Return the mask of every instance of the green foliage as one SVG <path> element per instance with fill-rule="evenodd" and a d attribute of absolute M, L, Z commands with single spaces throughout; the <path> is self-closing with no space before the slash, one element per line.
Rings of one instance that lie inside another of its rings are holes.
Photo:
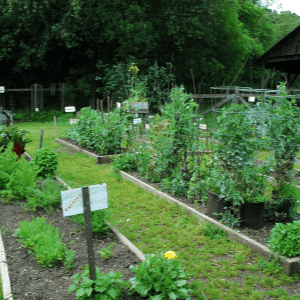
<path fill-rule="evenodd" d="M 133 272 L 137 274 L 137 275 L 128 281 L 133 284 L 129 290 L 132 293 L 137 292 L 143 297 L 149 296 L 149 299 L 155 300 L 160 299 L 164 300 L 171 299 L 191 299 L 187 292 L 192 291 L 188 287 L 186 277 L 191 275 L 185 273 L 183 268 L 180 267 L 180 263 L 171 259 L 167 260 L 163 257 L 158 257 L 154 255 L 145 254 L 145 261 L 139 264 L 137 268 L 131 265 L 129 268 Z"/>
<path fill-rule="evenodd" d="M 120 272 L 114 273 L 115 272 L 110 272 L 106 275 L 100 272 L 98 267 L 96 267 L 96 279 L 92 280 L 88 278 L 89 274 L 89 265 L 86 265 L 81 275 L 78 274 L 72 275 L 74 283 L 70 286 L 68 290 L 68 294 L 72 291 L 76 291 L 76 299 L 79 300 L 89 299 L 110 300 L 117 300 L 123 294 L 121 291 L 121 287 L 126 288 L 129 286 L 129 283 L 118 278 L 123 276 Z"/>
<path fill-rule="evenodd" d="M 174 171 L 173 177 L 172 179 L 166 178 L 165 178 L 161 181 L 161 185 L 162 189 L 168 192 L 173 195 L 178 196 L 182 196 L 186 195 L 187 191 L 187 187 L 188 183 L 184 180 L 183 175 L 182 173 L 177 170 L 178 171 Z"/>
<path fill-rule="evenodd" d="M 107 215 L 108 217 L 110 213 L 109 208 L 104 210 L 92 211 L 91 214 L 92 232 L 102 234 L 108 235 L 110 234 L 108 231 L 110 227 L 109 226 L 106 221 Z M 77 214 L 79 215 L 74 215 L 70 216 L 71 220 L 82 225 L 85 225 L 84 215 L 82 214 Z"/>
<path fill-rule="evenodd" d="M 206 236 L 210 237 L 212 239 L 222 239 L 227 238 L 227 233 L 221 229 L 215 226 L 210 224 L 211 223 L 205 223 L 204 234 Z"/>
<path fill-rule="evenodd" d="M 58 227 L 54 229 L 51 224 L 46 224 L 46 218 L 33 218 L 30 223 L 26 220 L 22 222 L 19 222 L 18 227 L 13 235 L 15 237 L 19 237 L 24 247 L 29 249 L 29 253 L 34 254 L 38 262 L 44 267 L 51 267 L 58 262 L 64 260 L 66 256 L 66 246 L 61 240 L 64 234 L 60 237 L 59 231 Z"/>
<path fill-rule="evenodd" d="M 220 215 L 222 216 L 222 220 L 221 218 L 220 222 L 225 224 L 227 226 L 231 228 L 236 225 L 239 226 L 240 226 L 240 222 L 241 222 L 240 218 L 236 218 L 232 212 L 225 207 L 225 212 L 223 213 L 219 213 L 219 214 L 214 212 L 213 214 L 216 215 Z"/>
<path fill-rule="evenodd" d="M 101 254 L 100 255 L 102 258 L 109 259 L 110 255 L 113 255 L 113 252 L 111 251 L 113 247 L 113 245 L 116 243 L 113 243 L 109 245 L 107 249 L 106 248 L 102 248 L 100 249 L 102 250 L 97 252 Z"/>
<path fill-rule="evenodd" d="M 26 133 L 30 133 L 27 131 L 23 130 L 19 131 L 18 128 L 10 128 L 0 127 L 0 147 L 4 145 L 2 152 L 4 152 L 9 142 L 16 143 L 23 151 L 20 152 L 20 154 L 24 152 L 25 147 L 27 143 L 32 142 L 32 140 L 24 137 Z M 15 147 L 14 146 L 14 151 L 18 154 Z"/>
<path fill-rule="evenodd" d="M 30 162 L 34 169 L 38 171 L 38 176 L 42 178 L 52 177 L 53 178 L 54 177 L 57 170 L 58 162 L 58 154 L 53 150 L 49 148 L 45 147 L 46 148 L 39 149 L 35 154 L 31 162 Z"/>
<path fill-rule="evenodd" d="M 66 138 L 73 140 L 82 147 L 87 148 L 104 155 L 115 154 L 121 153 L 121 142 L 124 134 L 131 136 L 129 129 L 129 123 L 126 118 L 122 118 L 118 108 L 109 114 L 109 124 L 108 121 L 108 114 L 104 112 L 104 122 L 103 124 L 101 114 L 98 114 L 96 110 L 92 110 L 88 107 L 81 109 L 81 114 L 78 122 L 76 122 L 71 130 L 67 130 L 65 133 Z"/>
<path fill-rule="evenodd" d="M 122 156 L 115 156 L 115 157 L 112 163 L 112 167 L 116 170 L 129 171 L 129 172 L 135 170 L 136 168 L 136 164 L 135 157 L 133 153 L 129 153 L 125 152 L 127 153 L 122 154 Z"/>
<path fill-rule="evenodd" d="M 299 235 L 300 227 L 300 220 L 292 222 L 294 223 L 289 223 L 285 225 L 281 223 L 277 223 L 271 231 L 270 236 L 267 240 L 270 250 L 278 254 L 283 255 L 290 258 L 295 257 L 300 255 L 300 239 Z"/>
<path fill-rule="evenodd" d="M 28 193 L 31 188 L 35 186 L 35 182 L 37 175 L 36 171 L 25 161 L 24 157 L 16 161 L 16 155 L 12 151 L 12 143 L 9 143 L 6 150 L 0 157 L 0 182 L 1 194 L 7 194 L 9 199 L 13 198 L 20 199 L 24 199 Z M 0 149 L 3 149 L 3 145 L 1 148 Z"/>
<path fill-rule="evenodd" d="M 22 205 L 24 207 L 29 209 L 33 211 L 35 211 L 37 207 L 43 208 L 44 209 L 50 213 L 52 212 L 54 207 L 60 204 L 61 204 L 61 199 L 60 192 L 66 189 L 67 188 L 64 188 L 62 184 L 58 184 L 55 180 L 51 178 L 47 178 L 42 182 L 41 187 L 42 191 L 36 188 L 32 188 L 28 190 L 26 195 L 27 203 Z"/>
<path fill-rule="evenodd" d="M 281 273 L 283 269 L 281 265 L 280 264 L 280 258 L 278 257 L 277 256 L 275 260 L 273 257 L 270 257 L 266 260 L 261 257 L 259 259 L 259 266 L 263 271 L 274 274 L 278 274 Z"/>
<path fill-rule="evenodd" d="M 43 122 L 41 123 L 48 122 L 53 122 L 53 117 L 56 116 L 56 118 L 61 117 L 63 116 L 68 118 L 73 117 L 75 117 L 75 113 L 64 113 L 64 112 L 49 108 L 42 108 L 44 109 L 39 109 L 39 112 L 35 112 L 35 111 L 31 109 L 21 110 L 13 110 L 13 119 L 16 120 L 24 122 Z"/>

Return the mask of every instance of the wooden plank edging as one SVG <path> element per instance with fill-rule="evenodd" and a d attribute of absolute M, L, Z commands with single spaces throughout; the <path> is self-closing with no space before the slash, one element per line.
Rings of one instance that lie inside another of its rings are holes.
<path fill-rule="evenodd" d="M 12 294 L 11 291 L 11 286 L 10 282 L 8 269 L 6 259 L 3 241 L 2 239 L 1 232 L 0 233 L 0 274 L 2 286 L 2 290 L 3 298 L 5 300 L 13 300 Z"/>
<path fill-rule="evenodd" d="M 228 233 L 228 238 L 233 239 L 240 243 L 244 244 L 250 248 L 253 252 L 262 256 L 265 258 L 271 257 L 275 258 L 278 255 L 270 250 L 269 248 L 238 232 L 207 216 L 199 212 L 193 208 L 156 189 L 134 177 L 123 171 L 120 171 L 123 178 L 139 186 L 145 190 L 152 193 L 154 195 L 166 200 L 170 203 L 178 206 L 187 213 L 194 215 L 199 219 L 210 223 L 220 228 Z M 293 258 L 287 258 L 283 256 L 279 255 L 284 272 L 289 276 L 294 273 L 300 271 L 300 265 L 297 263 L 300 262 L 300 256 Z"/>

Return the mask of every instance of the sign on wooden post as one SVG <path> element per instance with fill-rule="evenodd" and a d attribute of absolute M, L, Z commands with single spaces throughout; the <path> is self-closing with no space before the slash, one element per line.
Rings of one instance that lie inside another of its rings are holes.
<path fill-rule="evenodd" d="M 5 93 L 5 87 L 4 86 L 0 86 L 0 93 Z"/>
<path fill-rule="evenodd" d="M 42 149 L 43 135 L 43 129 L 41 129 L 40 134 L 40 140 L 39 149 Z"/>
<path fill-rule="evenodd" d="M 87 187 L 87 186 L 80 188 L 65 191 L 61 191 L 62 208 L 64 217 L 79 214 L 84 213 L 87 247 L 89 267 L 90 277 L 91 280 L 95 280 L 96 276 L 94 258 L 93 244 L 92 237 L 91 212 L 92 211 L 108 208 L 107 195 L 107 188 L 104 182 L 101 186 L 100 184 Z"/>

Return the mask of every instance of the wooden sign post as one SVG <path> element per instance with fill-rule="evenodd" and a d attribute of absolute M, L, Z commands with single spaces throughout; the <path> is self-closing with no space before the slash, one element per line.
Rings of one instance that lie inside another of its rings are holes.
<path fill-rule="evenodd" d="M 81 188 L 73 189 L 65 191 L 61 191 L 61 196 L 63 213 L 63 217 L 77 214 L 84 213 L 87 247 L 90 278 L 91 280 L 95 280 L 96 276 L 93 247 L 92 234 L 91 215 L 91 211 L 93 211 L 108 208 L 107 197 L 107 189 L 105 183 L 101 185 L 100 184 L 88 187 L 86 186 Z"/>

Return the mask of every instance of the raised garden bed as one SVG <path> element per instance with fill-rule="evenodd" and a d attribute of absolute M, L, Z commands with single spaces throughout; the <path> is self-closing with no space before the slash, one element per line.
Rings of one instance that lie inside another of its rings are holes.
<path fill-rule="evenodd" d="M 3 250 L 0 256 L 0 272 L 9 275 L 5 268 L 7 264 L 11 285 L 11 289 L 14 299 L 74 299 L 74 293 L 67 293 L 69 287 L 73 282 L 72 275 L 83 272 L 79 267 L 84 267 L 88 262 L 85 232 L 83 226 L 71 221 L 69 217 L 63 217 L 61 204 L 55 208 L 52 214 L 47 213 L 44 209 L 37 208 L 35 212 L 29 211 L 24 211 L 22 207 L 15 201 L 24 202 L 12 199 L 10 204 L 0 202 L 0 212 L 1 226 L 7 229 L 3 237 L 3 243 L 2 242 L 0 233 L 0 250 L 5 248 L 6 256 L 6 264 L 3 263 L 5 254 Z M 22 247 L 22 244 L 16 238 L 12 236 L 20 221 L 31 219 L 31 216 L 36 217 L 45 217 L 48 225 L 51 221 L 52 227 L 60 227 L 60 234 L 64 234 L 63 241 L 69 249 L 73 249 L 76 255 L 72 265 L 77 264 L 74 268 L 67 270 L 62 261 L 51 268 L 42 267 L 36 260 L 33 254 L 29 254 L 27 249 Z M 105 235 L 100 236 L 93 234 L 95 264 L 99 269 L 101 273 L 106 274 L 111 271 L 116 272 L 121 272 L 124 276 L 120 278 L 127 281 L 136 275 L 129 268 L 130 264 L 138 267 L 139 263 L 145 259 L 143 253 L 128 240 L 114 227 L 109 223 L 110 228 L 109 231 L 109 236 Z M 107 248 L 114 242 L 112 250 L 113 254 L 107 259 L 102 258 L 98 252 L 103 248 Z M 128 291 L 122 288 L 123 295 L 119 299 L 134 299 L 138 300 L 145 299 L 138 294 L 129 295 Z M 6 284 L 5 291 L 7 296 L 10 292 L 9 282 L 7 280 L 2 283 Z M 69 189 L 72 189 L 61 180 L 56 176 L 56 181 L 62 183 Z M 31 161 L 31 157 L 25 152 L 26 159 Z M 43 180 L 37 182 L 40 187 Z M 73 240 L 73 244 L 69 243 Z M 5 247 L 1 247 L 2 243 Z"/>
<path fill-rule="evenodd" d="M 189 213 L 194 215 L 198 218 L 206 221 L 222 229 L 228 233 L 228 237 L 246 245 L 251 248 L 253 252 L 265 257 L 265 258 L 271 256 L 276 257 L 275 253 L 271 252 L 267 245 L 266 240 L 270 235 L 270 231 L 276 225 L 273 223 L 265 223 L 265 227 L 257 230 L 253 229 L 241 228 L 232 229 L 216 220 L 216 218 L 211 218 L 206 215 L 207 211 L 206 205 L 195 205 L 185 197 L 174 197 L 167 193 L 159 191 L 160 187 L 160 184 L 147 181 L 141 177 L 138 173 L 134 172 L 128 173 L 121 171 L 122 177 L 140 186 L 144 189 L 161 198 L 165 199 L 170 203 L 178 205 Z M 280 255 L 282 267 L 287 275 L 291 275 L 295 272 L 300 272 L 300 266 L 297 261 L 300 261 L 300 257 L 297 257 L 289 259 Z M 299 213 L 295 220 L 300 220 Z M 87 149 L 85 152 L 89 152 Z"/>
<path fill-rule="evenodd" d="M 75 152 L 80 152 L 89 156 L 90 157 L 94 158 L 96 163 L 109 163 L 113 161 L 113 157 L 116 156 L 122 156 L 122 154 L 108 155 L 102 155 L 96 152 L 89 150 L 88 150 L 85 148 L 80 147 L 79 145 L 72 141 L 67 139 L 59 138 L 55 138 L 55 142 L 59 144 L 61 144 L 68 147 L 70 149 Z M 120 148 L 124 151 L 126 151 L 126 148 Z"/>

